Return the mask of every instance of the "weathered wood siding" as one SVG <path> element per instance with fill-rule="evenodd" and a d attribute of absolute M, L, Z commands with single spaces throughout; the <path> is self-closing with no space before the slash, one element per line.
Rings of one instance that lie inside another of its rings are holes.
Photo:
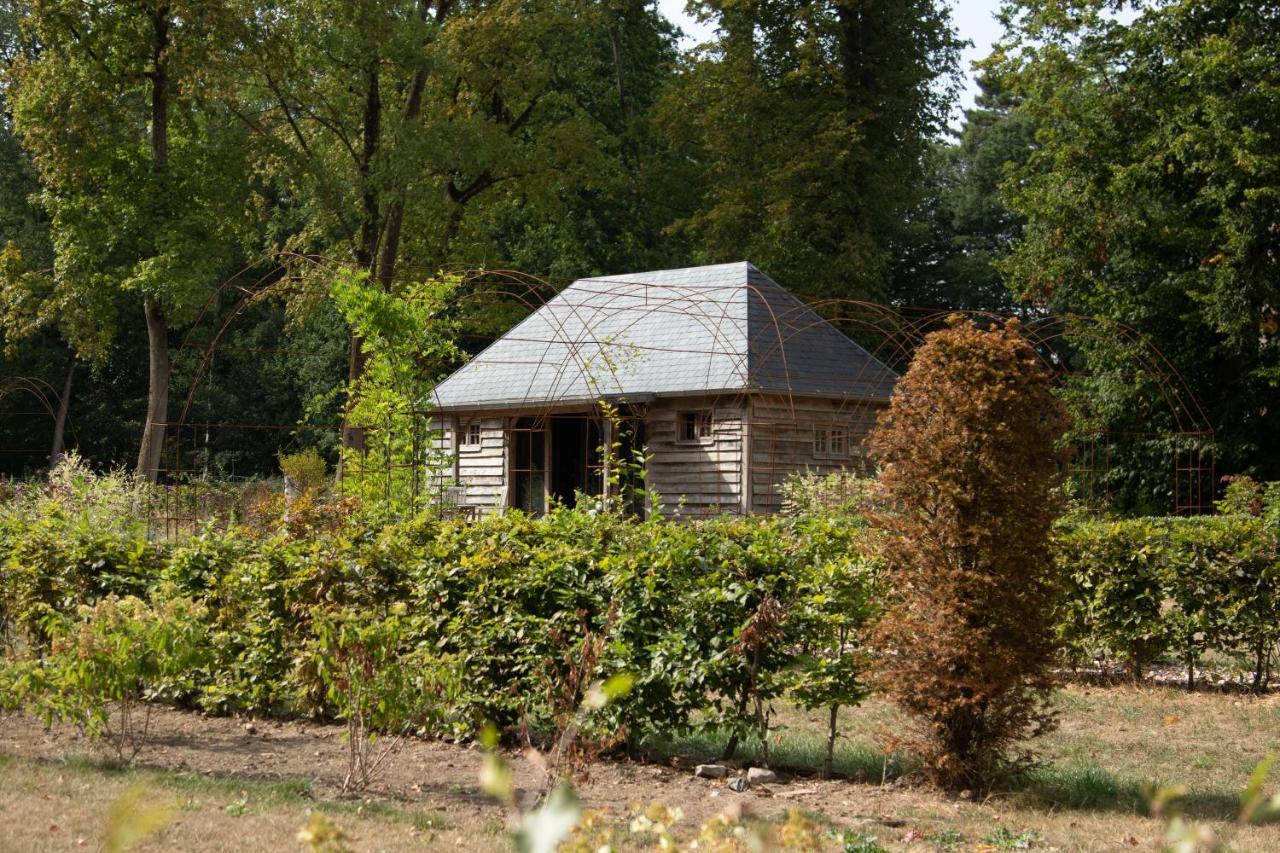
<path fill-rule="evenodd" d="M 460 504 L 479 508 L 485 511 L 496 511 L 505 504 L 506 497 L 505 428 L 507 419 L 501 416 L 479 415 L 473 417 L 445 415 L 438 416 L 433 428 L 440 430 L 437 448 L 441 456 L 449 458 L 453 463 L 440 472 L 441 476 L 458 487 L 461 493 Z M 479 420 L 481 427 L 481 442 L 479 446 L 459 446 L 458 426 Z"/>
<path fill-rule="evenodd" d="M 690 398 L 661 399 L 649 407 L 646 417 L 647 444 L 650 457 L 646 485 L 660 496 L 664 514 L 670 517 L 702 517 L 724 513 L 740 513 L 743 507 L 743 430 L 744 400 L 740 398 Z M 707 411 L 711 413 L 711 436 L 699 442 L 678 442 L 677 419 L 682 412 Z"/>
<path fill-rule="evenodd" d="M 724 513 L 771 513 L 781 509 L 781 486 L 793 475 L 807 472 L 821 474 L 865 466 L 864 442 L 883 404 L 840 400 L 769 395 L 752 397 L 672 398 L 658 400 L 647 409 L 645 424 L 649 462 L 646 485 L 659 495 L 667 517 L 703 517 Z M 460 487 L 462 503 L 486 511 L 498 511 L 506 505 L 508 494 L 506 454 L 508 415 L 486 414 L 472 417 L 448 415 L 441 418 L 440 452 L 455 459 L 452 470 L 441 472 Z M 711 435 L 697 442 L 678 441 L 678 418 L 683 412 L 711 412 Z M 815 452 L 814 429 L 845 429 L 848 450 L 844 456 L 835 458 Z M 481 423 L 481 444 L 477 447 L 459 447 L 456 427 L 474 419 Z"/>
<path fill-rule="evenodd" d="M 758 396 L 751 399 L 747 431 L 750 437 L 748 468 L 751 482 L 751 511 L 758 513 L 776 512 L 781 508 L 781 486 L 792 476 L 806 472 L 823 474 L 865 466 L 865 441 L 883 404 L 835 399 L 770 396 Z M 847 432 L 847 453 L 841 459 L 815 453 L 814 431 L 819 428 L 840 428 Z"/>

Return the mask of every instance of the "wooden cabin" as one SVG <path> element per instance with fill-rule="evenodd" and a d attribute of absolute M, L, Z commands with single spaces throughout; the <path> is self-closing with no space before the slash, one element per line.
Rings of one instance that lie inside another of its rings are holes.
<path fill-rule="evenodd" d="M 794 474 L 862 467 L 864 439 L 890 396 L 897 374 L 752 265 L 746 262 L 577 280 L 438 385 L 431 402 L 446 454 L 452 461 L 453 500 L 461 506 L 492 512 L 509 506 L 540 514 L 553 499 L 572 505 L 579 494 L 597 495 L 620 485 L 609 460 L 643 449 L 645 486 L 660 497 L 660 506 L 642 509 L 678 516 L 777 511 L 781 485 Z"/>

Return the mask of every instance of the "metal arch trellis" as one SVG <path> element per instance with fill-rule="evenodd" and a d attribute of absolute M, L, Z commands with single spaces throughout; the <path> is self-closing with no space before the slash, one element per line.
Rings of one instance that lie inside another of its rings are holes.
<path fill-rule="evenodd" d="M 849 299 L 827 299 L 808 304 L 819 316 L 859 342 L 880 361 L 901 372 L 928 333 L 957 313 L 981 323 L 1003 322 L 1015 316 L 1043 361 L 1063 381 L 1080 373 L 1069 366 L 1073 344 L 1096 334 L 1126 343 L 1132 372 L 1150 381 L 1169 414 L 1175 451 L 1170 467 L 1174 482 L 1172 510 L 1176 513 L 1211 512 L 1215 491 L 1212 425 L 1178 371 L 1145 337 L 1127 325 L 1083 316 L 1025 313 L 1020 315 L 976 310 L 920 309 Z M 309 266 L 311 273 L 347 268 L 340 261 L 314 256 L 287 255 L 280 266 L 246 284 L 247 272 L 225 283 L 200 312 L 200 322 L 211 318 L 216 331 L 207 343 L 195 345 L 189 332 L 181 347 L 203 349 L 178 417 L 167 425 L 174 446 L 172 474 L 182 471 L 182 432 L 192 426 L 191 414 L 198 389 L 208 378 L 212 359 L 236 321 L 256 302 L 287 294 L 300 278 L 289 270 Z M 557 290 L 543 278 L 511 270 L 452 269 L 433 273 L 458 276 L 464 285 L 451 307 L 462 313 L 472 303 L 490 305 L 499 300 L 531 313 L 547 303 Z M 1071 470 L 1092 501 L 1104 500 L 1112 437 L 1103 429 L 1080 437 L 1075 447 Z M 597 369 L 587 354 L 612 344 L 587 329 L 575 338 L 560 324 L 542 343 L 564 347 L 577 371 Z M 771 429 L 779 442 L 797 444 L 809 440 L 797 426 L 796 397 L 787 393 L 787 408 L 743 426 Z M 703 350 L 690 345 L 684 353 L 711 359 L 722 341 L 723 323 L 729 322 L 727 303 L 721 315 L 702 318 L 708 343 Z M 688 311 L 688 293 L 656 286 L 651 308 L 656 311 Z M 297 424 L 241 424 L 201 422 L 206 429 L 294 430 Z M 874 420 L 874 409 L 867 401 L 850 398 L 840 405 L 847 413 Z M 795 327 L 785 330 L 777 317 L 771 347 L 780 348 L 784 363 L 787 338 L 804 330 Z M 636 283 L 624 277 L 613 277 L 619 302 Z M 225 314 L 214 317 L 229 288 L 240 295 Z M 524 413 L 548 416 L 553 406 L 531 401 Z M 548 364 L 545 352 L 542 360 L 528 365 L 533 370 L 565 370 L 565 366 Z M 411 441 L 416 459 L 426 439 L 414 433 Z M 415 492 L 430 479 L 411 472 Z M 412 274 L 400 276 L 399 281 L 415 280 Z M 781 483 L 772 481 L 770 488 L 776 492 Z M 774 448 L 785 457 L 787 448 Z M 725 397 L 726 408 L 735 402 Z M 787 473 L 783 465 L 776 476 Z"/>
<path fill-rule="evenodd" d="M 34 399 L 43 411 L 32 413 L 41 416 L 47 416 L 54 424 L 55 432 L 59 412 L 67 401 L 63 401 L 63 393 L 58 391 L 51 383 L 37 377 L 19 376 L 0 377 L 0 400 L 12 394 L 24 394 Z M 51 457 L 56 450 L 52 447 L 56 440 L 46 448 L 5 448 L 3 452 L 12 454 L 33 456 L 44 455 L 52 465 L 55 460 Z M 73 444 L 78 444 L 74 423 L 68 411 L 65 417 L 65 429 L 71 436 Z"/>
<path fill-rule="evenodd" d="M 1173 446 L 1170 472 L 1173 476 L 1172 511 L 1180 515 L 1212 512 L 1216 490 L 1213 425 L 1187 384 L 1168 358 L 1136 329 L 1120 322 L 1076 314 L 1006 313 L 978 310 L 904 308 L 854 300 L 834 299 L 812 304 L 825 318 L 839 325 L 852 325 L 857 331 L 872 331 L 886 341 L 874 354 L 901 370 L 929 332 L 944 325 L 948 318 L 959 313 L 979 323 L 995 323 L 1016 319 L 1044 365 L 1063 382 L 1090 374 L 1069 368 L 1070 352 L 1079 341 L 1100 337 L 1124 342 L 1135 373 L 1152 382 L 1173 422 L 1173 431 L 1164 434 Z M 1109 499 L 1105 475 L 1111 468 L 1112 441 L 1118 434 L 1105 428 L 1077 433 L 1072 444 L 1071 473 L 1087 504 L 1105 504 Z"/>
<path fill-rule="evenodd" d="M 210 431 L 253 431 L 291 433 L 299 429 L 299 423 L 231 422 L 216 419 L 198 420 L 193 419 L 199 391 L 210 381 L 216 353 L 243 349 L 227 340 L 235 325 L 254 306 L 277 298 L 286 299 L 303 291 L 304 280 L 350 270 L 350 265 L 324 256 L 281 253 L 246 267 L 217 287 L 200 308 L 175 352 L 197 351 L 194 374 L 183 394 L 177 415 L 160 425 L 166 430 L 168 451 L 156 477 L 173 482 L 199 478 L 202 472 L 187 466 L 188 443 L 183 440 L 189 430 L 203 429 L 207 439 Z M 511 270 L 457 270 L 465 280 L 498 279 L 507 283 L 503 296 L 533 310 L 554 291 L 544 280 Z M 410 463 L 393 464 L 390 458 L 373 462 L 366 453 L 356 454 L 355 463 L 362 470 L 383 470 L 389 483 L 391 472 L 409 469 L 406 476 L 412 482 L 412 505 L 431 496 L 423 492 L 429 480 L 421 476 L 420 466 Z M 413 458 L 425 457 L 428 428 L 426 413 L 416 413 L 410 438 Z M 196 520 L 199 510 L 186 510 L 169 513 L 166 509 L 166 526 L 188 526 Z M 198 329 L 212 330 L 212 335 L 205 343 L 194 340 Z M 369 424 L 365 429 L 374 431 L 387 428 Z M 356 496 L 367 498 L 373 496 L 362 492 Z M 276 348 L 254 348 L 259 352 Z M 218 309 L 229 301 L 229 307 Z M 413 279 L 402 277 L 399 282 Z M 334 431 L 340 437 L 340 427 Z"/>

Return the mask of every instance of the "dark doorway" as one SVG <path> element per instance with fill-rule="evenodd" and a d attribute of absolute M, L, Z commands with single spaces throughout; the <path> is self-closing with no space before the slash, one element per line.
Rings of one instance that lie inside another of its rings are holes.
<path fill-rule="evenodd" d="M 578 493 L 597 496 L 603 493 L 602 434 L 599 419 L 583 416 L 553 416 L 550 420 L 551 463 L 550 468 L 550 495 L 566 507 L 575 507 Z"/>

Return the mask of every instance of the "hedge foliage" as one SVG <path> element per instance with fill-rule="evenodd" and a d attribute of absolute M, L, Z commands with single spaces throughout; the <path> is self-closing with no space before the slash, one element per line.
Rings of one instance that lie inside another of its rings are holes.
<path fill-rule="evenodd" d="M 165 645 L 155 648 L 141 696 L 229 712 L 339 714 L 315 651 L 324 625 L 337 618 L 375 623 L 399 612 L 400 658 L 430 677 L 438 704 L 421 712 L 437 734 L 467 737 L 486 721 L 536 737 L 577 709 L 591 684 L 625 671 L 635 680 L 630 693 L 592 716 L 589 732 L 602 744 L 622 745 L 704 726 L 719 726 L 743 737 L 767 734 L 769 701 L 784 694 L 814 709 L 854 704 L 866 694 L 864 630 L 876 619 L 890 580 L 870 553 L 869 532 L 856 515 L 813 507 L 787 518 L 720 518 L 691 524 L 639 521 L 586 505 L 535 519 L 517 513 L 470 522 L 425 518 L 378 528 L 362 526 L 357 516 L 311 531 L 297 518 L 276 528 L 201 533 L 176 544 L 153 544 L 129 510 L 136 501 L 126 481 L 68 479 L 0 504 L 0 632 L 7 666 L 0 666 L 0 707 L 13 704 L 13 683 L 47 683 L 70 671 L 57 654 L 77 648 L 71 639 L 114 630 L 101 615 L 149 608 L 156 638 L 176 636 L 182 627 L 163 621 L 180 612 L 201 648 L 186 650 L 184 667 L 167 666 Z M 1059 629 L 1076 661 L 1102 658 L 1139 667 L 1161 659 L 1193 664 L 1209 654 L 1235 656 L 1264 681 L 1280 636 L 1280 520 L 1268 500 L 1261 515 L 1061 523 L 1054 539 L 1068 587 L 1057 612 Z"/>
<path fill-rule="evenodd" d="M 1058 620 L 1077 660 L 1092 658 L 1126 662 L 1134 675 L 1140 675 L 1144 666 L 1158 660 L 1175 660 L 1192 669 L 1209 653 L 1245 659 L 1253 670 L 1255 686 L 1263 686 L 1280 634 L 1280 524 L 1264 515 L 1237 514 L 1212 517 L 1130 519 L 1064 525 L 1058 536 L 1058 559 L 1070 584 Z"/>
<path fill-rule="evenodd" d="M 200 614 L 205 651 L 177 685 L 170 672 L 151 694 L 218 711 L 337 714 L 315 646 L 324 624 L 362 617 L 373 623 L 403 612 L 403 660 L 433 669 L 442 702 L 429 716 L 438 733 L 469 737 L 486 721 L 535 738 L 580 705 L 592 683 L 625 671 L 635 680 L 631 692 L 592 717 L 591 731 L 600 741 L 620 746 L 654 734 L 666 736 L 700 725 L 717 725 L 742 735 L 768 732 L 767 701 L 794 688 L 813 706 L 848 705 L 862 698 L 858 633 L 876 609 L 878 566 L 863 555 L 863 524 L 854 517 L 725 518 L 689 525 L 634 520 L 599 508 L 558 509 L 539 519 L 516 513 L 470 522 L 423 518 L 370 530 L 357 523 L 298 535 L 290 524 L 267 536 L 207 531 L 174 545 L 151 544 L 142 535 L 83 523 L 51 504 L 40 513 L 10 511 L 0 516 L 0 608 L 9 658 L 54 659 L 58 636 L 70 634 L 99 601 L 130 598 L 161 608 L 167 598 L 191 603 L 186 612 Z"/>

